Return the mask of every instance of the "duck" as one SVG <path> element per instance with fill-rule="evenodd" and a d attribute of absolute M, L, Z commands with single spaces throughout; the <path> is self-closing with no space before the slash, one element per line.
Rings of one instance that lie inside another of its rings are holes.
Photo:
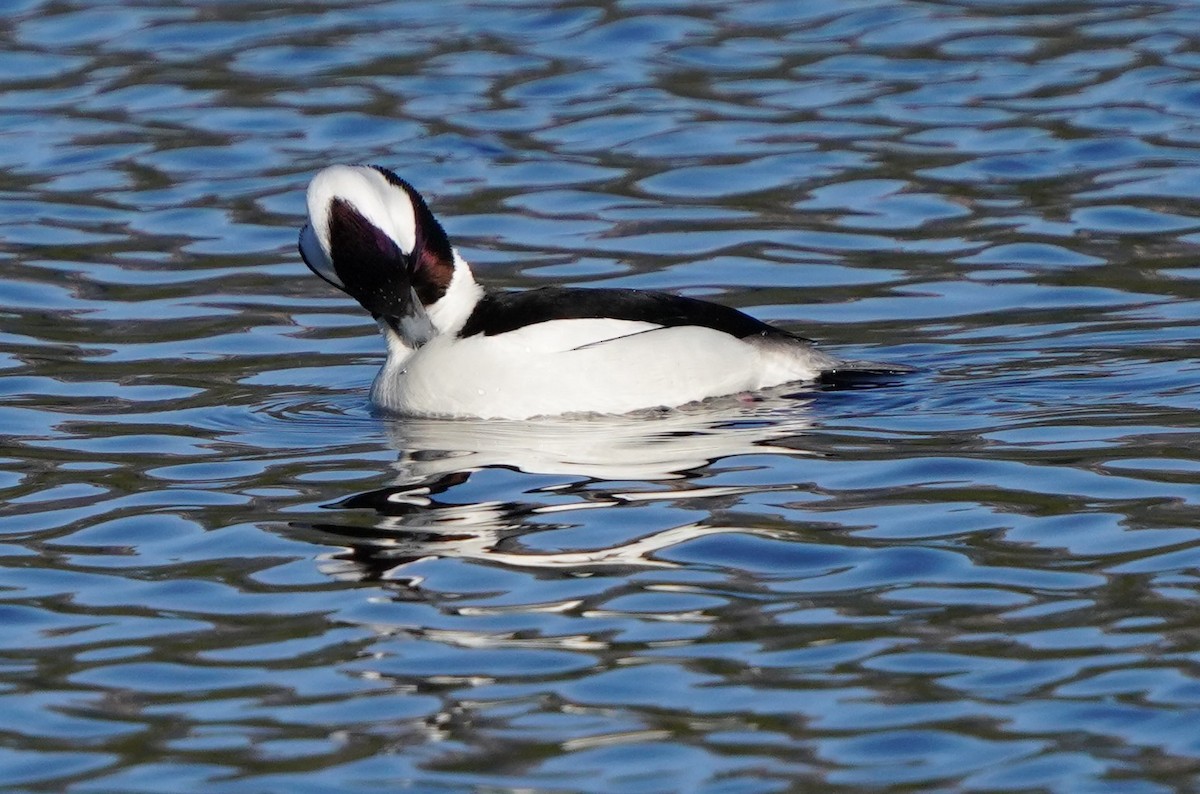
<path fill-rule="evenodd" d="M 306 192 L 307 220 L 300 233 L 298 246 L 301 259 L 314 274 L 354 299 L 376 322 L 386 344 L 387 356 L 370 389 L 371 404 L 382 412 L 405 416 L 519 420 L 577 414 L 620 414 L 671 408 L 722 396 L 751 395 L 771 387 L 857 372 L 872 374 L 896 369 L 853 365 L 816 348 L 815 342 L 724 305 L 682 295 L 625 288 L 544 286 L 517 292 L 490 288 L 480 283 L 419 192 L 392 170 L 376 165 L 331 165 L 313 176 Z"/>

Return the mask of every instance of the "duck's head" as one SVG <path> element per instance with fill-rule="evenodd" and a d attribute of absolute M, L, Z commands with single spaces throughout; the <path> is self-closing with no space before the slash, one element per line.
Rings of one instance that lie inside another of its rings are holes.
<path fill-rule="evenodd" d="M 397 333 L 408 346 L 418 346 L 438 330 L 426 314 L 446 296 L 457 268 L 470 273 L 456 255 L 447 236 L 419 193 L 408 183 L 384 167 L 334 165 L 322 170 L 312 179 L 307 192 L 308 223 L 301 231 L 298 250 L 307 266 L 321 278 L 350 295 L 382 325 Z"/>

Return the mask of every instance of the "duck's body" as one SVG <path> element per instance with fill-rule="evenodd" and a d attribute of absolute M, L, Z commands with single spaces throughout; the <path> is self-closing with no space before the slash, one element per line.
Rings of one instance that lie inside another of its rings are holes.
<path fill-rule="evenodd" d="M 674 406 L 713 396 L 755 390 L 786 382 L 812 378 L 835 361 L 813 350 L 809 344 L 768 327 L 737 329 L 750 332 L 740 337 L 725 329 L 684 322 L 679 310 L 701 313 L 713 304 L 665 295 L 626 290 L 544 288 L 520 293 L 485 293 L 462 326 L 436 335 L 408 357 L 391 355 L 373 385 L 373 400 L 383 408 L 403 413 L 518 418 L 574 412 L 622 413 L 654 406 Z M 729 315 L 711 319 L 751 321 L 748 316 L 728 309 Z M 654 309 L 673 309 L 675 314 L 654 321 Z"/>
<path fill-rule="evenodd" d="M 842 365 L 806 340 L 728 307 L 687 297 L 625 289 L 544 288 L 522 292 L 494 292 L 480 286 L 414 188 L 384 168 L 335 165 L 317 174 L 308 190 L 309 225 L 301 232 L 300 251 L 312 271 L 354 297 L 375 317 L 388 344 L 388 357 L 372 388 L 372 402 L 386 411 L 411 415 L 518 419 L 575 412 L 620 413 L 661 406 L 676 406 L 702 399 L 813 379 Z"/>

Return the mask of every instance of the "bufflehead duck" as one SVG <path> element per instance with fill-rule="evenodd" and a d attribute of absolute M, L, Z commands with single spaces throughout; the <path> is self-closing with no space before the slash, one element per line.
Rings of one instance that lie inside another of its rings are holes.
<path fill-rule="evenodd" d="M 410 415 L 518 419 L 578 412 L 616 414 L 752 391 L 795 381 L 808 381 L 847 368 L 844 362 L 815 349 L 811 342 L 729 307 L 688 297 L 629 289 L 543 287 L 520 292 L 495 291 L 481 287 L 420 194 L 407 182 L 383 167 L 334 165 L 317 173 L 306 192 L 309 222 L 301 231 L 298 250 L 309 269 L 359 302 L 375 319 L 387 343 L 387 360 L 372 385 L 371 400 L 384 411 Z"/>

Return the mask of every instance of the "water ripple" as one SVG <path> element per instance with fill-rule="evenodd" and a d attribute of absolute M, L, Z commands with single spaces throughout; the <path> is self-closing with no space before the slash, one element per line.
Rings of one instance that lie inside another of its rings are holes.
<path fill-rule="evenodd" d="M 1195 477 L 1197 164 L 1196 9 L 1187 2 L 1011 4 L 759 0 L 737 3 L 279 3 L 265 10 L 233 2 L 71 4 L 7 2 L 0 69 L 0 318 L 0 614 L 9 633 L 0 660 L 0 776 L 9 786 L 60 791 L 696 790 L 923 789 L 1189 791 L 1200 754 L 1194 643 L 1200 545 Z M 881 389 L 795 389 L 634 417 L 528 423 L 382 420 L 364 402 L 383 349 L 368 318 L 307 273 L 294 252 L 307 178 L 332 161 L 384 163 L 419 185 L 483 280 L 505 288 L 565 283 L 662 289 L 715 298 L 807 335 L 846 357 L 907 362 L 918 371 Z"/>

